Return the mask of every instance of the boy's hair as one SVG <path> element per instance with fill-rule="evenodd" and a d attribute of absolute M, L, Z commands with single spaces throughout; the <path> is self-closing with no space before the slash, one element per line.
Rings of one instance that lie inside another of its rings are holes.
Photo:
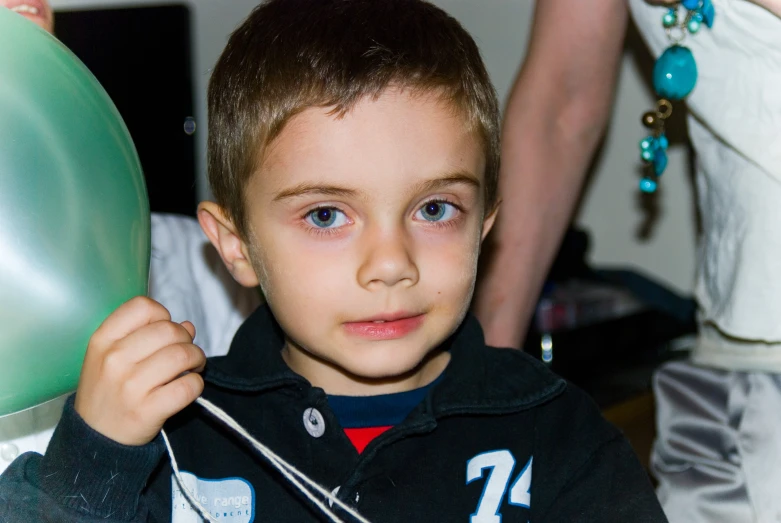
<path fill-rule="evenodd" d="M 217 203 L 223 207 L 243 238 L 248 237 L 244 192 L 251 175 L 259 168 L 268 145 L 278 136 L 289 119 L 308 107 L 333 107 L 336 115 L 346 114 L 363 97 L 378 98 L 389 85 L 420 92 L 437 92 L 461 114 L 481 139 L 486 160 L 484 196 L 487 211 L 495 206 L 499 163 L 499 131 L 497 98 L 475 42 L 457 21 L 438 8 L 422 0 L 271 0 L 256 7 L 244 23 L 233 33 L 212 74 L 208 95 L 209 122 L 208 165 L 210 183 Z"/>

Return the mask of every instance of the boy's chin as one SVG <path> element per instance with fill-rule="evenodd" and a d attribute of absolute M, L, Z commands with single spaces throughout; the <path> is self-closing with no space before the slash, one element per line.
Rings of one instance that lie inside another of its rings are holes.
<path fill-rule="evenodd" d="M 384 342 L 367 346 L 352 346 L 348 343 L 341 346 L 341 350 L 322 352 L 305 348 L 288 339 L 283 353 L 283 357 L 291 369 L 307 379 L 314 385 L 324 389 L 328 394 L 343 395 L 373 395 L 405 391 L 424 386 L 438 377 L 446 366 L 450 356 L 448 352 L 442 350 L 439 345 L 430 348 L 431 343 L 419 340 L 409 340 L 400 343 Z"/>
<path fill-rule="evenodd" d="M 340 366 L 347 378 L 355 382 L 356 386 L 381 389 L 402 389 L 407 390 L 425 385 L 422 381 L 428 382 L 436 378 L 443 370 L 449 360 L 449 354 L 437 350 L 433 350 L 415 355 L 410 354 L 403 357 L 397 353 L 383 358 L 375 354 L 363 361 L 357 361 L 353 360 Z"/>

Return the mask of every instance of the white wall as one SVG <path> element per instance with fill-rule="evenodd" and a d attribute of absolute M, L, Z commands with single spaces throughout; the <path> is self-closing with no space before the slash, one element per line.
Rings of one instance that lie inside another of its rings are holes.
<path fill-rule="evenodd" d="M 651 233 L 646 239 L 640 239 L 637 232 L 645 216 L 637 200 L 638 142 L 644 131 L 639 121 L 640 115 L 653 106 L 653 98 L 640 72 L 650 68 L 650 62 L 636 61 L 637 52 L 627 52 L 623 60 L 617 98 L 608 135 L 577 217 L 578 224 L 589 230 L 592 236 L 592 260 L 594 264 L 637 267 L 686 293 L 691 289 L 694 264 L 694 227 L 691 186 L 688 179 L 688 158 L 681 146 L 671 148 L 670 163 L 658 198 L 659 212 Z M 525 51 L 534 4 L 532 0 L 432 0 L 461 21 L 472 34 L 480 47 L 500 97 L 504 100 Z M 256 4 L 258 0 L 180 0 L 190 6 L 193 19 L 193 43 L 196 101 L 199 153 L 199 194 L 206 196 L 205 167 L 205 95 L 209 74 L 230 33 Z M 160 4 L 159 0 L 51 0 L 55 9 L 73 9 L 93 7 L 113 7 Z"/>

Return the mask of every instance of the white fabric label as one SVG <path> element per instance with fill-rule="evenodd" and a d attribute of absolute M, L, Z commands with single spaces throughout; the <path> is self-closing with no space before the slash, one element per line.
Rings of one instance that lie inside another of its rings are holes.
<path fill-rule="evenodd" d="M 201 479 L 188 472 L 181 472 L 183 483 L 188 490 L 215 519 L 227 523 L 253 523 L 255 514 L 255 494 L 252 485 L 242 478 L 208 479 Z M 172 474 L 172 523 L 200 523 L 204 521 L 197 510 L 192 506 L 180 488 L 175 476 Z"/>

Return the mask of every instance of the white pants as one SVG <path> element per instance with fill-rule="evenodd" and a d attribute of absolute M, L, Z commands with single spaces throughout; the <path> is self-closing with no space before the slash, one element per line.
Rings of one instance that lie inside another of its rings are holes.
<path fill-rule="evenodd" d="M 651 457 L 652 472 L 659 481 L 658 496 L 671 523 L 721 522 L 732 523 L 754 522 L 781 523 L 781 374 L 730 371 L 699 367 L 687 361 L 668 363 L 659 369 L 654 380 L 658 434 Z"/>

